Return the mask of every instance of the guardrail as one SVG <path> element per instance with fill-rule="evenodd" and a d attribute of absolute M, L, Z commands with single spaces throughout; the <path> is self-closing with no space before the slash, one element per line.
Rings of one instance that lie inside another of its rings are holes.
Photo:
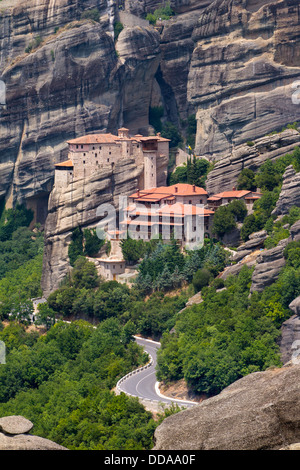
<path fill-rule="evenodd" d="M 152 356 L 148 353 L 148 354 L 150 358 L 149 362 L 145 365 L 138 368 L 132 371 L 121 378 L 117 383 L 116 387 L 117 391 L 122 392 L 130 396 L 136 396 L 138 395 L 133 395 L 121 389 L 120 385 L 128 378 L 152 366 L 154 361 L 153 360 Z"/>
<path fill-rule="evenodd" d="M 148 353 L 150 357 L 149 361 L 146 365 L 142 366 L 127 374 L 118 381 L 116 387 L 117 392 L 121 393 L 122 392 L 129 396 L 135 397 L 139 398 L 140 402 L 145 405 L 144 406 L 152 411 L 162 411 L 165 407 L 170 406 L 173 404 L 181 405 L 185 408 L 186 407 L 194 406 L 198 403 L 193 402 L 189 402 L 184 400 L 176 399 L 161 395 L 163 399 L 164 398 L 171 400 L 172 403 L 169 404 L 160 400 L 155 400 L 147 398 L 143 398 L 137 395 L 134 395 L 128 392 L 125 392 L 120 386 L 125 380 L 134 375 L 152 366 L 154 362 L 152 356 Z"/>

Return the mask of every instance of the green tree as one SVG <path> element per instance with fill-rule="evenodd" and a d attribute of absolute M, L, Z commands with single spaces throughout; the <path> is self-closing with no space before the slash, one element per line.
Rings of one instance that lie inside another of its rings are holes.
<path fill-rule="evenodd" d="M 176 126 L 170 122 L 167 122 L 163 125 L 161 133 L 162 137 L 169 139 L 170 139 L 170 148 L 173 148 L 178 146 L 182 141 L 182 137 L 179 132 Z"/>
<path fill-rule="evenodd" d="M 92 261 L 88 261 L 85 257 L 79 257 L 75 262 L 71 277 L 72 278 L 72 282 L 75 288 L 85 288 L 89 289 L 97 287 L 99 282 L 99 278 L 97 272 L 96 266 Z"/>
<path fill-rule="evenodd" d="M 55 314 L 54 310 L 49 307 L 47 303 L 41 303 L 43 304 L 39 304 L 38 309 L 37 317 L 35 321 L 35 324 L 45 326 L 46 330 L 49 330 L 55 323 Z"/>
<path fill-rule="evenodd" d="M 83 256 L 83 235 L 82 230 L 78 227 L 76 227 L 73 231 L 71 237 L 71 242 L 68 248 L 68 254 L 71 266 L 74 266 L 75 262 L 79 256 Z"/>
<path fill-rule="evenodd" d="M 262 164 L 259 170 L 259 171 L 255 177 L 255 182 L 256 186 L 260 188 L 262 190 L 272 191 L 275 187 L 279 185 L 282 179 L 281 175 L 277 173 L 275 166 L 271 160 L 268 160 Z"/>
<path fill-rule="evenodd" d="M 253 191 L 256 189 L 255 178 L 255 174 L 252 170 L 248 168 L 244 168 L 241 172 L 238 178 L 237 183 L 237 189 L 240 190 L 246 190 Z"/>
<path fill-rule="evenodd" d="M 235 227 L 236 229 L 236 223 L 235 218 L 232 212 L 227 206 L 220 206 L 216 211 L 214 215 L 213 221 L 212 232 L 218 236 L 218 237 L 222 237 L 227 233 L 231 232 Z"/>
<path fill-rule="evenodd" d="M 203 268 L 201 269 L 200 269 L 194 274 L 192 282 L 196 292 L 202 291 L 201 290 L 201 289 L 209 284 L 211 278 L 211 274 L 207 269 Z"/>
<path fill-rule="evenodd" d="M 99 238 L 96 232 L 96 229 L 84 229 L 83 232 L 83 243 L 84 247 L 83 254 L 87 256 L 92 257 L 96 255 L 104 244 L 105 243 L 105 239 L 103 238 Z"/>

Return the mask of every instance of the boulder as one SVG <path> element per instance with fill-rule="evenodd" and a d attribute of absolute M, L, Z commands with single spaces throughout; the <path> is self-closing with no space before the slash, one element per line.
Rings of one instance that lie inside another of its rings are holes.
<path fill-rule="evenodd" d="M 55 443 L 47 439 L 28 434 L 33 427 L 32 422 L 21 416 L 9 416 L 0 418 L 0 450 L 68 450 L 68 449 Z"/>
<path fill-rule="evenodd" d="M 68 450 L 68 449 L 53 442 L 47 439 L 36 436 L 26 434 L 22 434 L 11 436 L 0 433 L 0 450 L 53 450 Z"/>
<path fill-rule="evenodd" d="M 33 425 L 30 421 L 21 416 L 7 416 L 9 417 L 4 417 L 0 418 L 0 431 L 6 434 L 24 434 L 28 432 L 32 429 Z"/>
<path fill-rule="evenodd" d="M 281 368 L 272 368 L 266 371 L 253 373 L 246 376 L 227 387 L 218 395 L 205 400 L 196 406 L 178 413 L 165 419 L 155 432 L 155 451 L 166 450 L 276 450 L 300 442 L 300 365 L 295 365 L 291 363 Z"/>
<path fill-rule="evenodd" d="M 292 301 L 289 305 L 289 307 L 295 314 L 300 316 L 300 296 L 297 297 L 297 298 Z"/>

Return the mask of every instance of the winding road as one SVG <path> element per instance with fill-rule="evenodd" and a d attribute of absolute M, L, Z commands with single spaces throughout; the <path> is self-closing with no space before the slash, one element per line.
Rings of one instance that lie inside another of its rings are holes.
<path fill-rule="evenodd" d="M 173 403 L 183 407 L 190 407 L 196 405 L 197 403 L 189 401 L 170 398 L 163 395 L 159 392 L 158 383 L 156 377 L 157 351 L 160 347 L 160 343 L 138 337 L 135 337 L 136 342 L 143 347 L 146 352 L 151 356 L 152 362 L 150 366 L 140 369 L 135 373 L 129 374 L 119 382 L 118 389 L 126 394 L 138 397 L 145 400 L 150 400 L 155 402 L 164 403 L 169 405 Z"/>

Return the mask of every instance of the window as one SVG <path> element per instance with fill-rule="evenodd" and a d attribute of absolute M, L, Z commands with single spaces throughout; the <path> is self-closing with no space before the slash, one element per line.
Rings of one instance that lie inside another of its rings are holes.
<path fill-rule="evenodd" d="M 98 161 L 96 161 L 96 165 L 99 165 Z"/>
<path fill-rule="evenodd" d="M 192 200 L 189 200 L 189 204 L 192 204 Z"/>
<path fill-rule="evenodd" d="M 86 156 L 86 153 L 83 153 L 83 156 Z"/>
<path fill-rule="evenodd" d="M 200 204 L 202 204 L 202 199 L 200 199 Z"/>
<path fill-rule="evenodd" d="M 109 155 L 111 155 L 111 151 L 110 150 Z"/>
<path fill-rule="evenodd" d="M 95 153 L 95 158 L 97 158 L 97 153 Z"/>
<path fill-rule="evenodd" d="M 79 147 L 79 145 L 76 145 L 76 149 L 80 148 Z"/>
<path fill-rule="evenodd" d="M 109 162 L 109 158 L 107 158 L 107 162 Z"/>
<path fill-rule="evenodd" d="M 85 164 L 85 160 L 83 160 L 83 164 Z"/>
<path fill-rule="evenodd" d="M 83 149 L 83 145 L 81 145 L 81 149 Z"/>

